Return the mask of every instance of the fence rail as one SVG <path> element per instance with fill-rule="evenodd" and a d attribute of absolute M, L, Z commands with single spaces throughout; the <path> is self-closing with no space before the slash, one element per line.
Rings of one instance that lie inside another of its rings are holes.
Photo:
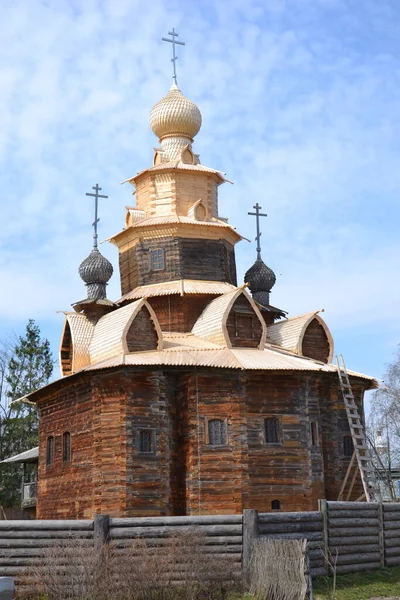
<path fill-rule="evenodd" d="M 255 510 L 245 510 L 242 515 L 130 518 L 111 518 L 106 515 L 96 515 L 93 520 L 51 520 L 46 521 L 22 520 L 0 521 L 0 575 L 10 575 L 18 578 L 30 566 L 36 564 L 42 558 L 44 550 L 63 543 L 79 544 L 90 549 L 98 549 L 105 543 L 112 542 L 118 551 L 123 552 L 137 540 L 142 539 L 155 550 L 166 543 L 171 534 L 195 531 L 201 534 L 206 551 L 217 555 L 227 555 L 244 573 L 248 569 L 254 539 L 262 538 L 307 539 L 311 573 L 315 575 L 326 574 L 331 570 L 330 564 L 336 562 L 338 573 L 375 569 L 384 566 L 400 565 L 400 504 L 394 503 L 321 502 L 318 512 L 287 512 L 259 513 Z"/>

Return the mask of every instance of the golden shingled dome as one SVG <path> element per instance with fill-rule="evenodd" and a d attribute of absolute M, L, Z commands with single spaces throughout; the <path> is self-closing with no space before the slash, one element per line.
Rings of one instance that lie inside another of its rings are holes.
<path fill-rule="evenodd" d="M 186 137 L 192 139 L 197 134 L 201 127 L 202 119 L 199 108 L 182 94 L 176 84 L 173 84 L 167 95 L 152 108 L 150 115 L 150 124 L 151 128 L 155 134 L 160 140 L 168 136 Z"/>

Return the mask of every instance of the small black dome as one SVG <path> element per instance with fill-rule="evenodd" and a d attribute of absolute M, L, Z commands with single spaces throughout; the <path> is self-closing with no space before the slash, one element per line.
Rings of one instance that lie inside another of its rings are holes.
<path fill-rule="evenodd" d="M 270 292 L 276 281 L 275 273 L 263 262 L 261 258 L 257 258 L 256 262 L 253 265 L 245 274 L 244 281 L 249 284 L 249 288 L 252 293 L 257 292 Z"/>
<path fill-rule="evenodd" d="M 94 248 L 86 259 L 79 265 L 79 275 L 86 284 L 92 284 L 96 283 L 105 284 L 109 281 L 113 273 L 113 268 L 111 263 L 99 252 L 97 248 Z"/>

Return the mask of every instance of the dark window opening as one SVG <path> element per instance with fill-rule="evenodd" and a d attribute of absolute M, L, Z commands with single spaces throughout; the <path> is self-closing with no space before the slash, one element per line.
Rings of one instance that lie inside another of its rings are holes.
<path fill-rule="evenodd" d="M 313 447 L 314 446 L 318 446 L 319 444 L 318 434 L 317 423 L 314 421 L 313 420 L 310 424 L 311 442 Z"/>
<path fill-rule="evenodd" d="M 151 251 L 151 258 L 152 270 L 154 271 L 159 270 L 163 270 L 164 268 L 164 253 L 163 249 L 159 248 L 158 248 Z"/>
<path fill-rule="evenodd" d="M 64 432 L 63 435 L 63 461 L 66 462 L 71 462 L 71 436 L 69 432 Z"/>
<path fill-rule="evenodd" d="M 264 419 L 265 437 L 265 443 L 270 444 L 275 444 L 280 443 L 280 422 L 278 418 L 274 417 L 269 417 Z"/>
<path fill-rule="evenodd" d="M 154 432 L 150 430 L 138 430 L 138 451 L 142 453 L 154 453 L 155 446 L 154 441 Z"/>
<path fill-rule="evenodd" d="M 343 437 L 343 452 L 344 456 L 349 457 L 353 456 L 354 448 L 353 441 L 351 435 L 346 435 L 344 436 Z"/>
<path fill-rule="evenodd" d="M 47 439 L 46 450 L 46 465 L 49 466 L 53 464 L 54 460 L 54 437 L 50 435 Z"/>
<path fill-rule="evenodd" d="M 274 510 L 280 510 L 281 506 L 280 500 L 273 500 L 271 503 L 271 509 Z"/>
<path fill-rule="evenodd" d="M 210 445 L 227 445 L 227 429 L 226 420 L 220 419 L 212 419 L 208 421 L 208 441 Z"/>
<path fill-rule="evenodd" d="M 249 314 L 245 314 L 239 313 L 235 311 L 235 337 L 243 337 L 254 338 L 254 332 L 253 315 Z"/>

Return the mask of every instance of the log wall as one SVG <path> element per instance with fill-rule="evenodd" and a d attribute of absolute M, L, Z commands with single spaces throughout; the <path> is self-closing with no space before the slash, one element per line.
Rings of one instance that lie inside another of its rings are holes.
<path fill-rule="evenodd" d="M 37 564 L 46 549 L 70 542 L 96 551 L 105 543 L 112 542 L 114 546 L 122 551 L 139 539 L 145 540 L 149 546 L 156 548 L 164 545 L 169 536 L 181 532 L 191 532 L 203 535 L 207 551 L 216 555 L 228 555 L 239 568 L 247 569 L 250 560 L 253 541 L 257 538 L 307 539 L 312 576 L 325 574 L 332 570 L 329 563 L 336 562 L 338 574 L 400 565 L 400 503 L 321 502 L 319 511 L 259 513 L 251 508 L 238 515 L 125 518 L 111 518 L 106 515 L 98 515 L 92 520 L 0 521 L 0 576 L 14 576 L 18 580 L 28 567 Z"/>

